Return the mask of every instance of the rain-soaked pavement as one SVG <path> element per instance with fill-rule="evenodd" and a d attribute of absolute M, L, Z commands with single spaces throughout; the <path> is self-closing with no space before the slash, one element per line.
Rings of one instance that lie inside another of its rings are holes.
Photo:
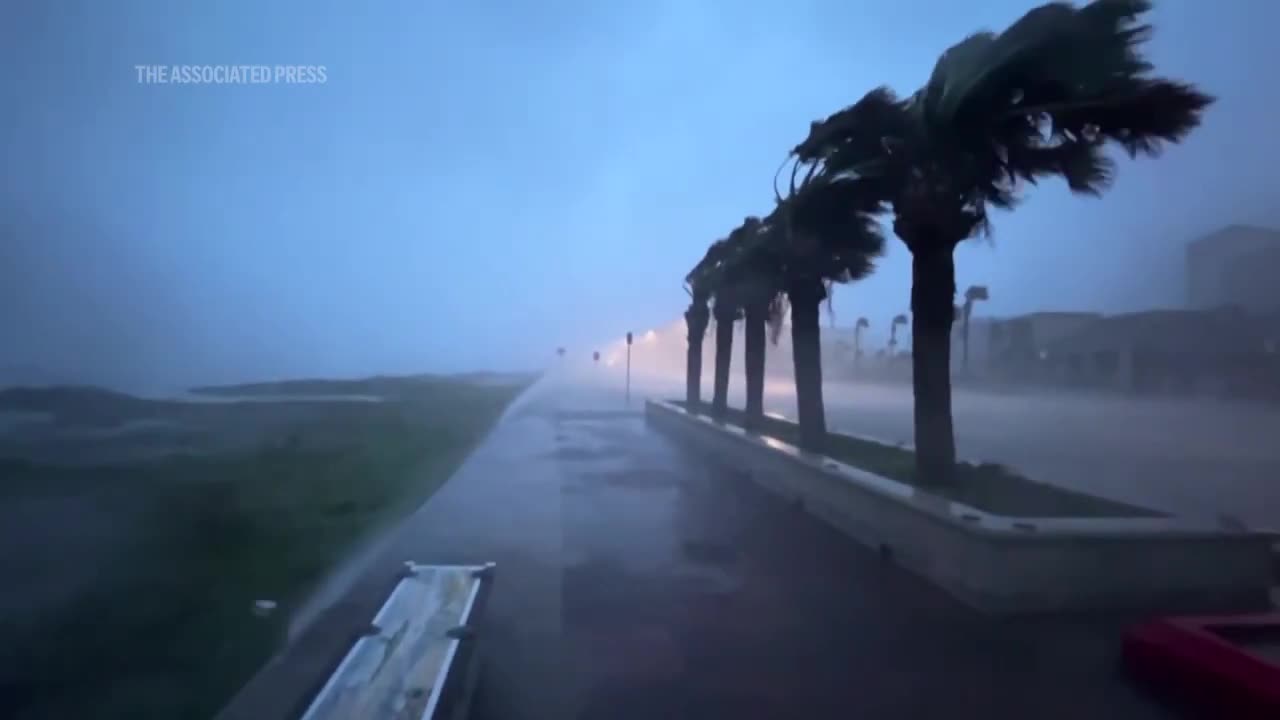
<path fill-rule="evenodd" d="M 706 464 L 646 429 L 636 398 L 628 410 L 619 393 L 545 380 L 523 397 L 448 484 L 384 544 L 368 571 L 306 629 L 286 653 L 246 689 L 226 717 L 283 718 L 294 714 L 384 598 L 402 561 L 499 564 L 494 591 L 485 612 L 483 674 L 473 710 L 476 720 L 715 718 L 1155 718 L 1169 715 L 1126 684 L 1117 667 L 1118 631 L 1130 618 L 993 621 L 976 614 L 743 480 Z"/>
<path fill-rule="evenodd" d="M 1182 515 L 1211 518 L 1227 514 L 1257 528 L 1280 529 L 1280 447 L 1280 409 L 1261 405 L 1175 398 L 1138 398 L 1121 395 L 1029 392 L 1003 394 L 959 389 L 954 396 L 957 447 L 966 459 L 1004 463 L 1037 480 Z M 866 434 L 894 442 L 913 440 L 913 404 L 910 386 L 861 385 L 832 382 L 824 386 L 828 423 L 834 430 Z M 794 417 L 794 390 L 789 382 L 772 382 L 766 408 Z"/>

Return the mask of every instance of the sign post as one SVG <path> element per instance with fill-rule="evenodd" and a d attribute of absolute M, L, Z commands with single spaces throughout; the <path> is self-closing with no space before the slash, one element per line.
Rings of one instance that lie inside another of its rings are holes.
<path fill-rule="evenodd" d="M 626 402 L 629 406 L 630 396 L 630 376 L 631 354 L 631 348 L 633 341 L 633 336 L 631 332 L 627 332 L 626 337 L 627 348 L 626 369 L 626 389 L 625 394 Z"/>

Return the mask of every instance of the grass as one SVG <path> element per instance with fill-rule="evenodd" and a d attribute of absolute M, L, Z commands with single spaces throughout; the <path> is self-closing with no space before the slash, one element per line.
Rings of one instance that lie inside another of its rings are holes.
<path fill-rule="evenodd" d="M 75 717 L 155 719 L 210 718 L 278 648 L 286 632 L 289 612 L 359 541 L 416 507 L 446 479 L 522 387 L 493 387 L 451 383 L 406 402 L 387 402 L 382 412 L 334 416 L 331 407 L 281 440 L 257 449 L 209 455 L 174 455 L 153 461 L 101 467 L 62 467 L 14 461 L 0 462 L 0 499 L 98 492 L 131 499 L 138 511 L 126 550 L 100 582 L 70 605 L 35 617 L 0 619 L 6 643 L 0 650 L 0 717 L 23 719 Z M 254 600 L 273 599 L 281 609 L 265 619 L 250 613 Z M 71 572 L 90 571 L 76 558 L 49 558 Z"/>
<path fill-rule="evenodd" d="M 1042 518 L 1055 517 L 1157 517 L 1159 513 L 1107 499 L 1068 490 L 1026 478 L 1001 465 L 989 463 L 957 463 L 954 482 L 943 485 L 922 482 L 915 476 L 915 455 L 912 450 L 828 431 L 825 443 L 826 455 L 841 462 L 921 489 L 993 514 L 1016 517 Z M 765 415 L 758 433 L 794 445 L 799 442 L 799 426 L 791 421 Z M 746 415 L 741 409 L 729 408 L 724 421 L 742 427 Z M 676 406 L 685 407 L 685 401 L 672 401 Z M 702 415 L 710 409 L 704 405 Z"/>
<path fill-rule="evenodd" d="M 441 388 L 457 385 L 459 380 L 482 380 L 490 376 L 485 373 L 473 373 L 468 375 L 453 376 L 435 375 L 405 376 L 380 376 L 352 379 L 302 379 L 217 386 L 207 386 L 191 388 L 193 394 L 215 397 L 294 396 L 338 395 L 392 397 L 429 394 L 436 392 Z M 519 376 L 505 375 L 503 380 Z"/>

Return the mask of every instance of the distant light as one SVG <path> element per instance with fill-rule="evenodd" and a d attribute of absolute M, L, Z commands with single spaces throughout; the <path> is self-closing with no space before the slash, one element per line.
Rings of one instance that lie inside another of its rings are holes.
<path fill-rule="evenodd" d="M 657 340 L 657 334 L 654 330 L 650 330 L 645 333 L 643 337 L 643 341 L 647 343 L 651 343 Z"/>
<path fill-rule="evenodd" d="M 1047 360 L 1049 356 L 1048 350 L 1041 350 L 1039 353 L 1040 360 Z"/>

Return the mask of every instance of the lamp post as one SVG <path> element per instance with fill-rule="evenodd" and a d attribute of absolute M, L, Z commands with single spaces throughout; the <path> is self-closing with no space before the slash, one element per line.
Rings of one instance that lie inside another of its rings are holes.
<path fill-rule="evenodd" d="M 627 352 L 626 359 L 626 385 L 625 396 L 626 402 L 629 406 L 630 392 L 630 376 L 631 354 L 631 347 L 633 343 L 633 334 L 629 330 L 626 335 Z"/>
<path fill-rule="evenodd" d="M 865 317 L 859 317 L 855 324 L 854 337 L 854 354 L 855 352 L 854 362 L 855 372 L 860 371 L 860 361 L 862 354 L 860 339 L 861 331 L 869 327 L 869 320 Z"/>

